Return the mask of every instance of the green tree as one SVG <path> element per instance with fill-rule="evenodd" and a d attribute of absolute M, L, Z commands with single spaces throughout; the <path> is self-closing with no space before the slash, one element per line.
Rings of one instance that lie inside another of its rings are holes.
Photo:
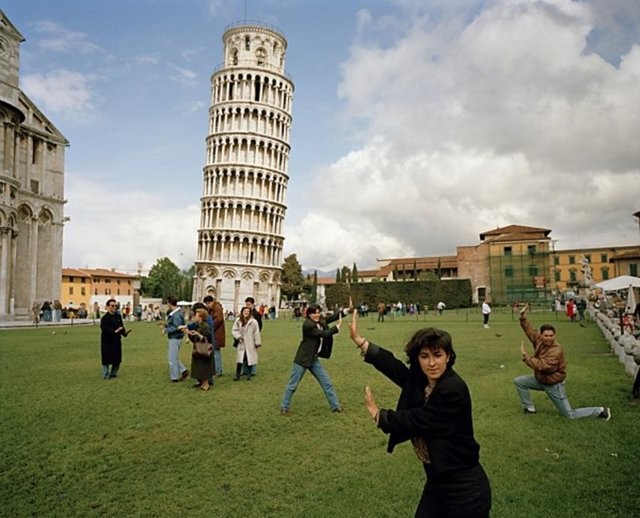
<path fill-rule="evenodd" d="M 336 269 L 336 278 L 335 280 L 336 284 L 340 284 L 342 281 L 340 268 Z"/>
<path fill-rule="evenodd" d="M 183 282 L 185 277 L 177 265 L 172 262 L 169 258 L 165 257 L 157 260 L 151 268 L 147 277 L 142 279 L 141 286 L 142 291 L 146 296 L 155 297 L 160 297 L 165 301 L 170 294 L 177 298 L 181 298 L 184 287 Z"/>
<path fill-rule="evenodd" d="M 354 283 L 358 283 L 359 280 L 358 275 L 358 271 L 356 263 L 354 261 L 352 269 L 352 282 Z"/>
<path fill-rule="evenodd" d="M 303 290 L 305 282 L 305 278 L 302 271 L 302 267 L 297 258 L 297 255 L 294 253 L 285 258 L 282 266 L 282 294 L 290 300 L 295 300 Z"/>
<path fill-rule="evenodd" d="M 351 273 L 350 269 L 346 266 L 342 266 L 341 272 L 342 282 L 346 283 L 350 283 L 351 281 Z"/>
<path fill-rule="evenodd" d="M 311 292 L 310 301 L 314 303 L 318 302 L 317 301 L 317 297 L 318 279 L 317 270 L 314 270 L 313 281 L 313 287 Z"/>

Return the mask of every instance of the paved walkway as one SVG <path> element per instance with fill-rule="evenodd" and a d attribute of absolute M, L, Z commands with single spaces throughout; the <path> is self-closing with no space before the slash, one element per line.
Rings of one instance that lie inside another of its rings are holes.
<path fill-rule="evenodd" d="M 51 327 L 53 328 L 61 326 L 82 325 L 88 325 L 95 324 L 99 325 L 99 321 L 91 319 L 62 319 L 58 322 L 48 322 L 40 321 L 37 325 L 29 320 L 5 321 L 0 321 L 0 330 L 5 329 L 28 328 L 36 328 Z"/>

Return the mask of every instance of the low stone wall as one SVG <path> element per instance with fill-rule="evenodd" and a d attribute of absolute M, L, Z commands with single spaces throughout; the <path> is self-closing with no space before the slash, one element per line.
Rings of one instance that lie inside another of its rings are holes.
<path fill-rule="evenodd" d="M 603 334 L 613 352 L 624 366 L 625 373 L 635 378 L 637 373 L 640 368 L 640 341 L 634 336 L 627 332 L 623 332 L 617 319 L 610 318 L 604 313 L 591 309 L 591 315 Z"/>

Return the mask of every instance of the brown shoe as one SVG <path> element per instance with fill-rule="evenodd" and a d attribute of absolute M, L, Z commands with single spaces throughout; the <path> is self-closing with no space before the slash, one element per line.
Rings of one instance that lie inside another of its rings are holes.
<path fill-rule="evenodd" d="M 189 370 L 187 369 L 181 373 L 180 381 L 184 381 L 189 375 Z"/>

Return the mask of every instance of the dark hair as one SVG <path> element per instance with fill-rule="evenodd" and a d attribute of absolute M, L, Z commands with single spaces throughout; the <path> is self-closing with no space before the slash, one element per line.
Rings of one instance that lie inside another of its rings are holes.
<path fill-rule="evenodd" d="M 444 352 L 449 355 L 448 367 L 452 367 L 455 363 L 456 355 L 453 347 L 451 335 L 446 331 L 433 328 L 425 328 L 416 332 L 405 346 L 405 351 L 409 359 L 410 365 L 417 365 L 420 352 L 425 348 L 432 350 L 440 349 Z"/>
<path fill-rule="evenodd" d="M 255 299 L 252 297 L 248 297 L 245 299 L 245 303 L 250 302 L 248 303 L 255 304 Z"/>
<path fill-rule="evenodd" d="M 313 303 L 308 306 L 306 311 L 306 315 L 308 318 L 313 314 L 319 311 L 321 311 L 321 306 L 315 303 Z"/>
<path fill-rule="evenodd" d="M 544 324 L 540 327 L 540 331 L 541 335 L 544 331 L 552 331 L 555 335 L 556 331 L 555 328 L 553 325 L 549 324 Z"/>
<path fill-rule="evenodd" d="M 203 309 L 206 311 L 207 309 L 204 303 L 200 302 L 195 302 L 192 307 L 192 311 L 194 311 L 194 312 L 198 309 Z"/>
<path fill-rule="evenodd" d="M 204 303 L 212 302 L 214 301 L 214 297 L 212 295 L 208 295 L 204 297 L 203 300 Z"/>
<path fill-rule="evenodd" d="M 105 305 L 108 306 L 109 306 L 109 304 L 113 302 L 114 303 L 117 305 L 117 301 L 115 299 L 111 298 L 107 300 Z"/>
<path fill-rule="evenodd" d="M 241 308 L 239 316 L 240 321 L 244 327 L 245 326 L 247 322 L 253 318 L 253 314 L 251 308 L 250 308 L 246 306 L 242 308 Z M 248 310 L 248 314 L 246 317 L 244 314 L 244 310 Z"/>
<path fill-rule="evenodd" d="M 167 303 L 171 305 L 171 306 L 175 306 L 177 305 L 177 301 L 176 297 L 172 296 L 168 296 L 167 299 Z"/>

